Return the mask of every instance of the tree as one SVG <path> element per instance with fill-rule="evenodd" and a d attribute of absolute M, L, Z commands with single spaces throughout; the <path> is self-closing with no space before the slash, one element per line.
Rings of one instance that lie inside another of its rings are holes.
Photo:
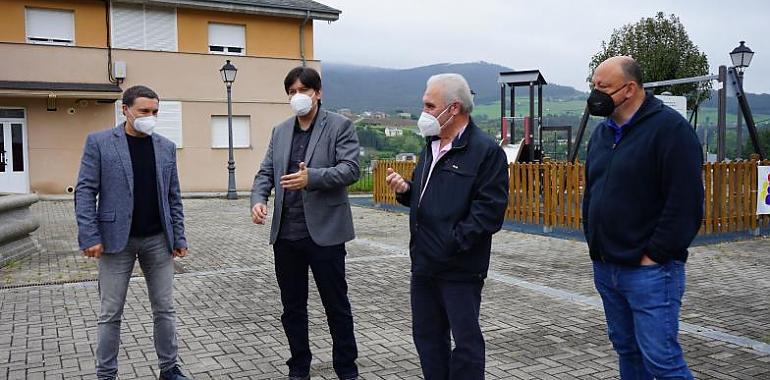
<path fill-rule="evenodd" d="M 690 39 L 678 17 L 672 14 L 667 18 L 662 11 L 653 18 L 647 17 L 634 24 L 628 24 L 614 30 L 608 42 L 603 41 L 601 51 L 593 56 L 589 65 L 589 81 L 596 67 L 607 58 L 619 55 L 627 55 L 632 57 L 641 65 L 644 81 L 649 82 L 697 76 L 708 75 L 709 67 L 707 58 Z M 675 95 L 687 96 L 689 110 L 710 97 L 711 81 L 704 82 L 653 88 L 654 93 L 659 94 L 667 90 Z"/>
<path fill-rule="evenodd" d="M 765 154 L 770 154 L 770 127 L 766 127 L 764 128 L 759 128 L 757 133 L 758 137 L 759 143 L 764 149 Z M 755 153 L 755 149 L 750 139 L 749 141 L 745 143 L 743 150 L 742 150 L 744 158 L 748 157 L 753 153 Z"/>

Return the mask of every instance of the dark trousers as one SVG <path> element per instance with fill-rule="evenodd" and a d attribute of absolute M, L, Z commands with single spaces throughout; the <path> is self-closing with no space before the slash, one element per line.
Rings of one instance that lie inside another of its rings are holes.
<path fill-rule="evenodd" d="M 485 346 L 479 323 L 480 304 L 483 281 L 469 282 L 450 281 L 421 276 L 413 275 L 411 283 L 411 296 L 413 335 L 425 380 L 469 380 L 484 379 L 485 361 Z M 455 349 L 451 347 L 450 332 L 455 341 Z"/>
<path fill-rule="evenodd" d="M 339 378 L 344 379 L 357 377 L 358 371 L 355 362 L 357 355 L 357 347 L 354 335 L 352 314 L 347 292 L 347 285 L 345 277 L 345 259 L 346 253 L 344 244 L 326 247 L 317 245 L 309 238 L 293 241 L 278 239 L 274 245 L 275 267 L 283 308 L 281 319 L 290 347 L 291 357 L 287 362 L 290 376 L 304 376 L 309 374 L 312 356 L 309 345 L 307 304 L 308 296 L 308 267 L 312 270 L 316 285 L 325 310 L 333 344 L 333 366 Z"/>

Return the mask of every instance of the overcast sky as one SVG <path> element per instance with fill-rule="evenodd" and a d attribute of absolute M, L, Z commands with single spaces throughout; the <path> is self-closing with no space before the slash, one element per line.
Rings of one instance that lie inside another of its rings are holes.
<path fill-rule="evenodd" d="M 549 82 L 572 86 L 585 92 L 589 58 L 599 50 L 602 40 L 608 40 L 614 28 L 654 15 L 659 11 L 676 14 L 684 25 L 691 39 L 708 58 L 712 73 L 716 73 L 718 65 L 730 63 L 729 53 L 742 39 L 756 53 L 750 67 L 746 70 L 745 89 L 755 93 L 770 93 L 770 1 L 764 0 L 648 0 L 643 2 L 567 0 L 488 0 L 466 1 L 412 0 L 317 0 L 342 11 L 340 19 L 332 23 L 315 21 L 315 58 L 325 61 L 394 68 L 406 68 L 438 63 L 456 63 L 485 61 L 510 67 L 516 70 L 539 68 Z"/>

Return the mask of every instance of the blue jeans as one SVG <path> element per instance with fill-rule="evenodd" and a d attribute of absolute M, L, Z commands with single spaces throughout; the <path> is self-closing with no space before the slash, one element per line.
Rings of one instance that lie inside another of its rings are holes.
<path fill-rule="evenodd" d="M 668 379 L 694 379 L 684 359 L 682 350 L 677 340 L 681 302 L 685 287 L 685 272 L 684 263 L 677 261 L 647 266 L 626 266 L 594 261 L 594 283 L 602 299 L 608 327 L 608 335 L 618 355 L 621 379 L 626 380 Z"/>
<path fill-rule="evenodd" d="M 177 343 L 174 306 L 173 301 L 173 260 L 164 233 L 148 237 L 130 237 L 126 247 L 122 252 L 111 254 L 103 254 L 99 260 L 98 286 L 100 299 L 100 311 L 98 323 L 98 341 L 96 353 L 97 379 L 113 379 L 117 376 L 118 368 L 117 356 L 119 351 L 121 323 L 130 277 L 137 257 L 145 277 L 153 315 L 153 338 L 161 372 L 173 368 L 177 363 Z"/>
<path fill-rule="evenodd" d="M 485 345 L 479 322 L 480 303 L 483 281 L 468 282 L 450 281 L 412 274 L 411 287 L 411 297 L 413 337 L 420 361 L 424 378 L 428 380 L 483 380 L 485 373 Z M 450 334 L 454 339 L 455 346 L 452 350 Z"/>
<path fill-rule="evenodd" d="M 281 320 L 289 345 L 291 357 L 287 362 L 290 376 L 304 376 L 309 374 L 312 357 L 309 339 L 307 310 L 309 278 L 308 269 L 312 270 L 315 281 L 326 315 L 332 339 L 332 353 L 333 367 L 339 379 L 352 379 L 358 377 L 358 369 L 355 362 L 358 356 L 351 307 L 347 293 L 348 289 L 345 274 L 345 260 L 346 252 L 344 244 L 332 246 L 319 246 L 309 238 L 294 241 L 279 239 L 274 243 L 275 268 L 283 309 Z"/>

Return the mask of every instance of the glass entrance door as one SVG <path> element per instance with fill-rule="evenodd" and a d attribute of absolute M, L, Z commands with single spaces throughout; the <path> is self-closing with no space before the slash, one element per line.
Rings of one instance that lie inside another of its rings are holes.
<path fill-rule="evenodd" d="M 0 193 L 29 193 L 28 176 L 28 168 L 26 128 L 24 119 L 0 119 Z"/>

